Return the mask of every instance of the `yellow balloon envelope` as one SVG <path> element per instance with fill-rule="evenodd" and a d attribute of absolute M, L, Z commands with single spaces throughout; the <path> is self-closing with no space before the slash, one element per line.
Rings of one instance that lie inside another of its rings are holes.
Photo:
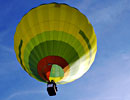
<path fill-rule="evenodd" d="M 59 84 L 63 84 L 74 81 L 75 80 L 81 77 L 90 67 L 94 60 L 96 53 L 97 49 L 97 45 L 96 36 L 95 34 L 92 26 L 86 17 L 78 10 L 65 4 L 62 4 L 53 3 L 49 4 L 44 4 L 32 9 L 25 15 L 23 17 L 17 27 L 16 32 L 14 38 L 14 47 L 16 54 L 18 60 L 25 71 L 31 76 L 38 80 L 43 82 L 47 82 L 53 80 Z"/>

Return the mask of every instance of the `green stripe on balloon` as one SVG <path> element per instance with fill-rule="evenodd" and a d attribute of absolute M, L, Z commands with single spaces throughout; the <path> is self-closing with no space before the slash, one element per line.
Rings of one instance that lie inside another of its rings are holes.
<path fill-rule="evenodd" d="M 20 63 L 24 70 L 26 71 L 26 70 L 23 64 L 21 57 L 21 50 L 23 42 L 23 40 L 21 40 L 19 46 L 19 55 Z"/>
<path fill-rule="evenodd" d="M 51 40 L 53 41 L 48 41 L 38 44 L 40 45 L 35 46 L 35 47 L 31 52 L 29 58 L 29 63 L 30 69 L 32 72 L 37 78 L 38 79 L 42 81 L 42 80 L 37 71 L 37 65 L 39 61 L 43 58 L 47 56 L 59 56 L 65 59 L 68 63 L 68 64 L 72 64 L 77 60 L 79 59 L 79 56 L 75 49 L 73 47 L 66 43 L 61 41 Z M 40 55 L 41 55 L 40 58 L 37 58 L 37 55 L 35 54 L 39 53 L 39 50 L 41 47 L 42 51 Z M 53 45 L 53 51 L 52 53 L 52 49 L 49 48 L 52 47 Z M 57 49 L 60 49 L 60 52 L 55 52 L 59 50 Z M 74 72 L 77 72 L 78 68 L 74 70 L 76 71 Z M 47 49 L 49 51 L 46 51 L 46 47 Z M 65 47 L 66 49 L 66 50 L 64 49 Z M 36 61 L 33 60 L 35 59 Z M 58 48 L 56 47 L 60 47 Z M 77 66 L 79 66 L 78 64 Z"/>
<path fill-rule="evenodd" d="M 62 41 L 72 46 L 76 51 L 81 58 L 84 54 L 85 53 L 84 48 L 80 42 L 80 41 L 75 38 L 77 37 L 72 36 L 72 35 L 65 32 L 59 31 L 47 31 L 45 32 L 44 32 L 35 36 L 36 37 L 32 38 L 26 46 L 24 52 L 24 63 L 29 72 L 31 73 L 31 71 L 29 65 L 29 57 L 30 53 L 33 49 L 36 46 L 43 42 L 53 40 Z M 38 52 L 34 53 L 34 56 L 36 56 L 31 59 L 35 62 L 38 62 L 38 59 L 44 56 L 48 56 L 47 55 L 48 55 L 48 49 L 52 49 L 53 45 L 52 47 L 47 46 L 47 44 L 45 44 L 47 48 L 43 49 L 45 50 L 43 51 L 46 52 L 46 55 L 44 54 L 44 55 L 42 55 L 43 53 L 40 52 L 43 52 L 42 48 L 40 46 Z M 58 46 L 57 44 L 55 47 L 56 50 L 54 51 L 52 51 L 52 53 L 55 52 L 57 54 L 61 52 L 62 52 Z M 63 44 L 63 49 L 66 50 L 66 49 Z M 54 36 L 50 38 L 50 35 Z M 70 55 L 71 57 L 71 52 Z"/>
<path fill-rule="evenodd" d="M 79 33 L 83 38 L 85 41 L 87 45 L 90 52 L 90 54 L 89 52 L 90 58 L 89 63 L 90 63 L 92 56 L 91 48 L 91 44 L 90 44 L 89 40 L 85 34 L 81 29 L 79 32 Z"/>

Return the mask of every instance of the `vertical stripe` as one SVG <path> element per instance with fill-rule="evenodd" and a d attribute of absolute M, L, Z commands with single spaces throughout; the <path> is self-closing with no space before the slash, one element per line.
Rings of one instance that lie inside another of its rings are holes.
<path fill-rule="evenodd" d="M 26 70 L 22 62 L 21 55 L 21 50 L 23 42 L 23 40 L 21 40 L 19 46 L 19 55 L 20 63 L 25 71 L 26 71 Z"/>
<path fill-rule="evenodd" d="M 81 30 L 80 29 L 79 33 L 83 38 L 87 44 L 88 48 L 90 52 L 89 55 L 90 53 L 90 57 L 89 64 L 90 62 L 92 57 L 91 46 L 89 40 L 86 36 L 84 32 Z"/>

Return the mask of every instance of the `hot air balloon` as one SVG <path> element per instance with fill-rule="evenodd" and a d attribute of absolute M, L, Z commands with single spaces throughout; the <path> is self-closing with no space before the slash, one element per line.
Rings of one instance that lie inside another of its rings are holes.
<path fill-rule="evenodd" d="M 52 85 L 56 88 L 56 84 L 65 84 L 73 81 L 79 78 L 86 72 L 87 72 L 93 62 L 94 61 L 97 49 L 97 43 L 96 36 L 94 30 L 92 26 L 88 20 L 85 15 L 83 15 L 78 9 L 68 6 L 70 5 L 64 4 L 55 3 L 52 3 L 48 4 L 43 4 L 30 10 L 27 14 L 25 14 L 17 26 L 16 31 L 14 37 L 14 47 L 17 59 L 21 65 L 24 70 L 32 77 L 42 82 L 48 83 L 48 91 L 49 95 L 56 95 L 56 92 L 54 88 L 55 93 L 52 93 L 53 89 L 49 89 Z M 49 93 L 49 91 L 51 91 L 52 94 Z"/>

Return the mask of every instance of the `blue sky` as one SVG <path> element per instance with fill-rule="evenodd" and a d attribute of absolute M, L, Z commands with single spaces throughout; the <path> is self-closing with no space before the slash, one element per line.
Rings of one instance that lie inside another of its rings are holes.
<path fill-rule="evenodd" d="M 130 100 L 130 18 L 130 0 L 0 0 L 0 54 L 1 58 L 0 59 L 0 100 Z M 28 75 L 22 68 L 18 62 L 15 55 L 14 48 L 13 50 L 14 43 L 13 39 L 16 27 L 19 22 L 24 14 L 26 13 L 32 8 L 44 3 L 49 3 L 52 2 L 66 3 L 70 5 L 79 9 L 82 13 L 86 15 L 93 26 L 97 37 L 97 44 L 98 48 L 96 57 L 95 61 L 88 72 L 82 77 L 74 82 L 63 85 L 58 85 L 59 90 L 56 97 L 49 97 L 46 91 L 46 84 L 39 82 Z"/>

